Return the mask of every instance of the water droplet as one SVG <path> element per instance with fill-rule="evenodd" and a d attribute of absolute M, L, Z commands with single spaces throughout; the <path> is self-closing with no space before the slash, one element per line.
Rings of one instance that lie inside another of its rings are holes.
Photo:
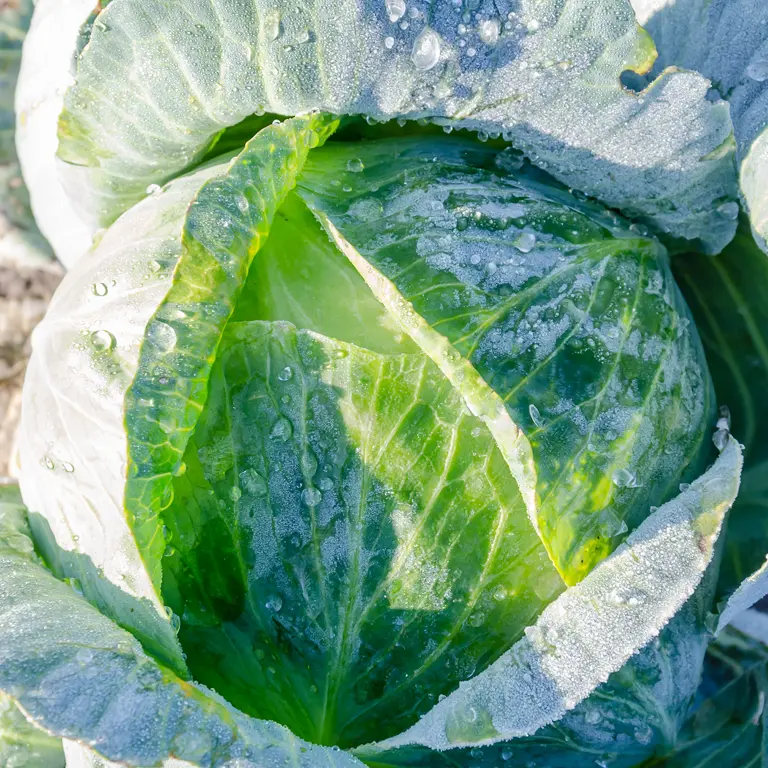
<path fill-rule="evenodd" d="M 681 493 L 683 493 L 689 490 L 691 486 L 691 484 L 689 483 L 680 483 L 679 485 L 679 489 Z"/>
<path fill-rule="evenodd" d="M 501 750 L 501 757 L 503 761 L 508 761 L 512 758 L 514 753 L 511 748 L 506 747 Z"/>
<path fill-rule="evenodd" d="M 249 208 L 249 203 L 247 199 L 244 195 L 240 195 L 237 200 L 237 206 L 239 210 L 243 213 L 247 212 Z"/>
<path fill-rule="evenodd" d="M 626 468 L 621 468 L 614 470 L 612 477 L 613 483 L 620 488 L 633 488 L 638 487 L 635 473 Z"/>
<path fill-rule="evenodd" d="M 92 345 L 97 352 L 104 353 L 114 349 L 116 342 L 115 338 L 109 331 L 103 330 L 98 330 L 91 333 L 90 338 Z"/>
<path fill-rule="evenodd" d="M 307 506 L 314 507 L 322 500 L 322 494 L 318 489 L 309 487 L 311 488 L 305 488 L 302 492 L 302 500 Z"/>
<path fill-rule="evenodd" d="M 233 486 L 230 491 L 230 497 L 233 502 L 238 502 L 242 496 L 242 490 L 237 486 Z"/>
<path fill-rule="evenodd" d="M 473 707 L 469 707 L 467 711 L 467 718 L 469 722 L 474 722 L 477 720 L 478 716 L 477 710 Z"/>
<path fill-rule="evenodd" d="M 420 14 L 420 13 L 419 9 L 415 7 L 411 7 L 408 12 L 409 18 L 414 19 L 419 18 Z"/>
<path fill-rule="evenodd" d="M 406 11 L 406 4 L 404 0 L 385 0 L 385 5 L 386 11 L 391 22 L 394 23 L 400 20 Z"/>
<path fill-rule="evenodd" d="M 739 214 L 739 207 L 738 203 L 734 201 L 730 201 L 722 204 L 717 208 L 717 212 L 727 218 L 733 220 L 737 218 Z"/>
<path fill-rule="evenodd" d="M 314 476 L 318 468 L 318 461 L 312 453 L 308 451 L 301 456 L 301 465 L 304 476 L 310 478 Z"/>
<path fill-rule="evenodd" d="M 306 134 L 305 141 L 306 144 L 310 149 L 319 146 L 320 141 L 320 137 L 318 133 L 314 130 L 311 130 Z"/>
<path fill-rule="evenodd" d="M 537 427 L 542 427 L 544 422 L 538 409 L 532 402 L 529 406 L 529 414 L 532 420 Z"/>
<path fill-rule="evenodd" d="M 158 320 L 151 324 L 149 328 L 148 338 L 158 349 L 164 352 L 170 351 L 176 346 L 177 336 L 175 329 L 170 325 L 164 322 Z"/>
<path fill-rule="evenodd" d="M 92 284 L 91 288 L 91 292 L 96 296 L 101 297 L 106 296 L 108 292 L 108 286 L 102 282 Z"/>
<path fill-rule="evenodd" d="M 416 68 L 423 71 L 427 71 L 436 66 L 439 61 L 441 44 L 439 35 L 433 30 L 426 26 L 415 40 L 413 46 L 411 57 L 412 61 Z"/>
<path fill-rule="evenodd" d="M 526 28 L 528 32 L 533 33 L 537 31 L 540 27 L 538 20 L 532 19 L 527 23 Z"/>
<path fill-rule="evenodd" d="M 394 47 L 395 41 L 394 37 L 391 36 L 387 36 L 384 40 L 384 45 L 387 50 L 390 50 Z"/>
<path fill-rule="evenodd" d="M 150 196 L 156 195 L 160 193 L 163 189 L 157 184 L 149 184 L 146 189 L 146 194 Z"/>
<path fill-rule="evenodd" d="M 264 606 L 270 611 L 276 613 L 280 611 L 282 607 L 283 603 L 282 598 L 278 595 L 273 595 L 268 598 Z"/>
<path fill-rule="evenodd" d="M 293 370 L 288 366 L 286 366 L 279 372 L 277 376 L 278 380 L 284 382 L 288 381 L 292 378 L 293 374 Z"/>
<path fill-rule="evenodd" d="M 298 33 L 295 41 L 299 44 L 304 44 L 309 42 L 312 38 L 311 33 L 306 28 Z"/>
<path fill-rule="evenodd" d="M 754 61 L 747 67 L 746 72 L 748 77 L 757 82 L 763 82 L 768 80 L 768 58 L 763 55 L 761 57 Z"/>
<path fill-rule="evenodd" d="M 533 233 L 523 232 L 514 243 L 514 245 L 520 252 L 527 253 L 531 251 L 535 245 L 536 241 L 536 237 Z"/>
<path fill-rule="evenodd" d="M 275 10 L 265 18 L 264 30 L 264 34 L 267 41 L 274 42 L 280 37 L 281 31 L 281 19 L 279 10 Z"/>
<path fill-rule="evenodd" d="M 361 173 L 364 169 L 364 164 L 361 159 L 354 158 L 356 159 L 350 159 L 347 163 L 347 170 L 353 173 Z"/>
<path fill-rule="evenodd" d="M 500 23 L 499 19 L 494 18 L 492 19 L 484 20 L 479 25 L 479 36 L 483 42 L 489 45 L 493 45 L 497 43 L 500 33 Z"/>
<path fill-rule="evenodd" d="M 584 715 L 584 720 L 589 724 L 594 725 L 600 722 L 602 716 L 598 709 L 588 709 Z"/>
<path fill-rule="evenodd" d="M 470 46 L 466 51 L 467 56 L 471 58 L 476 56 L 477 52 L 476 48 Z M 484 140 L 487 140 L 487 136 L 486 134 L 486 139 Z"/>
<path fill-rule="evenodd" d="M 170 623 L 173 630 L 177 634 L 179 633 L 181 626 L 181 621 L 180 617 L 176 614 L 172 613 L 170 617 Z"/>
<path fill-rule="evenodd" d="M 497 601 L 503 601 L 507 596 L 507 592 L 504 586 L 499 586 L 494 590 L 493 595 L 493 599 Z"/>
<path fill-rule="evenodd" d="M 286 441 L 291 437 L 293 430 L 292 426 L 289 420 L 280 416 L 273 426 L 270 432 L 270 437 L 277 440 Z"/>
<path fill-rule="evenodd" d="M 62 467 L 65 472 L 70 473 L 74 472 L 74 467 L 72 463 L 68 462 L 62 462 Z"/>
<path fill-rule="evenodd" d="M 721 452 L 725 449 L 729 442 L 730 434 L 727 429 L 719 429 L 714 432 L 712 440 L 717 450 Z"/>
<path fill-rule="evenodd" d="M 239 475 L 240 482 L 246 493 L 255 496 L 264 496 L 267 492 L 267 484 L 265 480 L 255 469 L 250 468 L 242 471 Z"/>

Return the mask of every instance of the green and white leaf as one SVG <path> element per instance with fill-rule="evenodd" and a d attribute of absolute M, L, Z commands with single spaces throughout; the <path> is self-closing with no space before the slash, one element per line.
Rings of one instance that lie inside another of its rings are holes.
<path fill-rule="evenodd" d="M 170 467 L 159 480 L 134 471 L 128 478 L 129 438 L 124 424 L 127 394 L 142 371 L 142 342 L 147 334 L 155 347 L 168 340 L 174 329 L 154 319 L 159 307 L 174 293 L 174 282 L 185 280 L 182 238 L 185 216 L 200 238 L 205 235 L 205 216 L 186 215 L 191 201 L 204 190 L 206 181 L 231 169 L 224 163 L 179 180 L 131 211 L 102 238 L 91 257 L 71 270 L 52 302 L 47 317 L 35 333 L 29 371 L 30 385 L 25 388 L 20 448 L 22 470 L 20 480 L 25 501 L 34 514 L 32 520 L 39 542 L 48 542 L 46 555 L 57 564 L 59 576 L 77 579 L 86 596 L 117 621 L 137 633 L 170 667 L 183 672 L 184 664 L 174 632 L 157 593 L 157 564 L 144 549 L 143 530 L 162 555 L 165 546 L 157 519 L 142 519 L 144 530 L 127 518 L 125 496 L 132 493 L 132 483 L 170 482 Z M 287 162 L 297 171 L 300 153 L 309 151 L 304 143 L 295 144 L 322 124 L 312 117 L 269 129 L 262 137 L 267 166 L 258 166 L 258 143 L 244 158 L 270 182 L 264 197 L 279 202 L 280 167 Z M 205 370 L 232 306 L 220 291 L 221 307 L 210 301 L 210 293 L 201 288 L 208 302 L 204 306 L 209 322 L 199 336 L 212 345 L 193 363 Z M 232 290 L 240 290 L 247 264 L 238 266 L 227 252 L 220 273 L 203 263 L 209 279 L 219 286 L 228 265 L 237 271 L 229 280 Z M 176 323 L 190 322 L 179 305 L 169 310 Z M 140 398 L 135 415 L 152 406 L 147 399 Z M 167 381 L 156 365 L 153 381 Z M 250 215 L 258 221 L 263 208 L 254 206 Z M 185 370 L 193 381 L 196 375 L 187 361 Z M 191 346 L 184 354 L 197 354 Z M 178 385 L 172 397 L 182 393 Z"/>
<path fill-rule="evenodd" d="M 694 594 L 658 636 L 592 692 L 590 696 L 554 723 L 538 730 L 533 735 L 492 744 L 439 751 L 413 745 L 382 751 L 374 746 L 363 746 L 353 752 L 374 766 L 412 766 L 416 768 L 440 768 L 468 764 L 481 768 L 497 768 L 501 765 L 542 765 L 548 768 L 582 768 L 586 760 L 595 765 L 602 763 L 619 768 L 633 768 L 652 757 L 674 749 L 680 729 L 686 720 L 700 681 L 709 636 L 704 627 L 711 604 L 715 572 L 711 567 Z"/>
<path fill-rule="evenodd" d="M 656 53 L 624 0 L 595 3 L 590 0 L 483 0 L 466 7 L 450 3 L 412 2 L 407 19 L 397 3 L 388 10 L 384 0 L 314 0 L 309 5 L 292 0 L 180 0 L 170 5 L 160 0 L 113 0 L 98 18 L 78 62 L 77 82 L 68 92 L 59 125 L 59 151 L 66 188 L 93 228 L 106 225 L 144 196 L 148 185 L 166 182 L 199 161 L 226 128 L 263 111 L 291 115 L 317 110 L 382 120 L 428 118 L 450 126 L 504 136 L 560 180 L 674 237 L 696 241 L 715 253 L 730 240 L 736 226 L 727 203 L 736 197 L 727 105 L 707 101 L 707 80 L 692 72 L 667 72 L 640 95 L 623 88 L 619 78 L 625 69 L 647 71 Z"/>
<path fill-rule="evenodd" d="M 61 741 L 50 736 L 29 722 L 13 700 L 0 692 L 0 763 L 6 768 L 64 768 L 65 764 Z"/>
<path fill-rule="evenodd" d="M 326 766 L 360 766 L 351 755 L 301 742 L 282 726 L 245 717 L 212 692 L 183 680 L 148 656 L 133 636 L 109 620 L 68 585 L 56 579 L 38 560 L 22 513 L 4 508 L 0 516 L 0 690 L 14 698 L 31 720 L 52 733 L 86 744 L 108 759 L 129 766 L 155 766 L 171 757 L 207 768 L 233 768 L 251 765 Z"/>
<path fill-rule="evenodd" d="M 675 260 L 674 268 L 678 281 L 692 311 L 704 344 L 720 402 L 728 407 L 732 433 L 744 444 L 745 466 L 740 493 L 729 518 L 720 574 L 719 599 L 727 603 L 720 618 L 720 627 L 768 593 L 768 577 L 765 564 L 768 551 L 768 445 L 764 432 L 768 427 L 768 403 L 765 394 L 768 383 L 768 260 L 755 242 L 748 226 L 743 222 L 735 240 L 724 252 L 714 257 L 687 254 Z"/>
<path fill-rule="evenodd" d="M 94 0 L 36 0 L 33 20 L 25 42 L 16 91 L 16 145 L 35 220 L 60 261 L 69 268 L 91 247 L 92 232 L 79 217 L 59 180 L 55 154 L 58 144 L 57 127 L 66 89 L 74 82 L 75 56 L 80 28 L 94 9 Z"/>
<path fill-rule="evenodd" d="M 312 153 L 297 190 L 402 329 L 436 363 L 494 435 L 521 490 L 533 524 L 566 583 L 573 584 L 588 573 L 655 507 L 672 497 L 680 483 L 699 476 L 709 455 L 713 395 L 699 339 L 669 270 L 667 254 L 659 243 L 593 205 L 584 204 L 529 166 L 507 171 L 508 164 L 521 165 L 519 155 L 487 149 L 473 142 L 445 138 L 440 142 L 402 138 L 357 144 L 334 142 Z"/>
<path fill-rule="evenodd" d="M 465 745 L 491 743 L 530 734 L 559 719 L 625 663 L 638 650 L 654 638 L 694 591 L 710 562 L 724 516 L 730 508 L 738 491 L 742 459 L 738 443 L 731 437 L 714 466 L 685 491 L 647 518 L 619 549 L 576 586 L 571 587 L 544 611 L 536 623 L 526 631 L 526 636 L 484 672 L 467 681 L 406 732 L 381 744 L 383 748 L 418 743 L 439 750 Z"/>
<path fill-rule="evenodd" d="M 742 193 L 747 204 L 754 233 L 763 250 L 768 249 L 768 132 L 765 125 L 768 120 L 768 6 L 761 0 L 670 0 L 662 3 L 657 0 L 631 0 L 640 21 L 653 37 L 660 54 L 657 67 L 678 66 L 698 71 L 711 80 L 723 98 L 728 99 L 738 149 L 739 175 Z"/>

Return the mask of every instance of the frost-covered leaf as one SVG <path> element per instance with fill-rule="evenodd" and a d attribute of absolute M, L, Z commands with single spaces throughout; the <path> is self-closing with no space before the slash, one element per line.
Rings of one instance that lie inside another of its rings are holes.
<path fill-rule="evenodd" d="M 64 768 L 64 756 L 60 740 L 50 736 L 29 722 L 12 698 L 0 692 L 0 764 L 5 768 Z M 14 486 L 0 485 L 0 537 L 14 541 L 17 545 L 23 541 L 18 532 L 23 527 L 24 513 L 18 489 Z"/>
<path fill-rule="evenodd" d="M 174 500 L 162 513 L 171 541 L 164 560 L 164 593 L 168 604 L 181 618 L 180 638 L 193 675 L 251 714 L 283 723 L 312 742 L 354 745 L 403 730 L 466 677 L 487 666 L 522 635 L 523 630 L 563 586 L 527 518 L 524 503 L 490 431 L 466 410 L 461 397 L 427 356 L 420 354 L 381 355 L 280 322 L 231 323 L 219 347 L 205 408 L 184 455 L 185 472 L 174 480 Z M 310 216 L 317 238 L 326 237 Z"/>
<path fill-rule="evenodd" d="M 92 232 L 79 217 L 68 198 L 58 177 L 55 155 L 58 144 L 57 127 L 65 92 L 73 81 L 75 52 L 80 28 L 96 5 L 95 0 L 36 0 L 33 20 L 25 43 L 16 93 L 16 143 L 19 159 L 37 224 L 64 266 L 71 266 L 90 248 Z M 31 8 L 33 0 L 23 0 Z"/>
<path fill-rule="evenodd" d="M 13 700 L 0 692 L 0 764 L 7 768 L 64 768 L 65 764 L 61 741 L 47 734 L 29 722 Z"/>
<path fill-rule="evenodd" d="M 135 463 L 134 437 L 148 438 L 141 430 L 176 429 L 175 415 L 199 414 L 200 404 L 180 399 L 184 373 L 191 391 L 203 397 L 206 370 L 213 361 L 209 358 L 232 308 L 232 294 L 240 290 L 253 244 L 250 239 L 239 252 L 219 251 L 220 266 L 205 260 L 200 242 L 211 231 L 215 237 L 236 237 L 218 226 L 220 209 L 202 206 L 202 213 L 189 203 L 217 190 L 204 184 L 218 173 L 264 173 L 264 193 L 253 187 L 252 238 L 269 225 L 264 209 L 279 203 L 308 148 L 304 139 L 325 124 L 318 118 L 300 118 L 262 133 L 264 167 L 259 167 L 259 143 L 251 144 L 239 166 L 230 169 L 225 162 L 179 180 L 133 209 L 103 237 L 91 257 L 70 271 L 54 298 L 47 317 L 35 333 L 24 402 L 20 444 L 22 492 L 32 514 L 36 534 L 61 577 L 76 578 L 86 595 L 118 622 L 134 631 L 165 662 L 181 673 L 184 667 L 178 644 L 157 592 L 159 560 L 165 546 L 156 513 L 163 497 L 144 496 L 133 505 L 134 490 L 170 483 L 170 467 L 142 474 L 141 469 L 128 475 L 126 456 Z M 175 333 L 195 325 L 195 339 L 211 345 L 202 351 L 193 345 L 182 346 L 183 356 L 173 357 Z M 197 289 L 202 292 L 206 323 L 196 313 Z M 166 407 L 161 394 L 170 394 L 172 407 L 165 413 L 151 410 Z M 124 422 L 126 408 L 135 416 L 127 430 Z M 143 395 L 138 390 L 159 386 L 159 392 Z M 153 354 L 159 356 L 148 371 L 146 359 Z M 181 241 L 185 215 L 188 227 L 184 246 Z M 155 316 L 165 306 L 167 323 Z"/>
<path fill-rule="evenodd" d="M 384 0 L 269 0 L 113 0 L 98 18 L 78 63 L 77 84 L 67 93 L 59 131 L 62 170 L 71 198 L 86 212 L 93 227 L 106 224 L 143 196 L 147 185 L 166 181 L 199 160 L 224 128 L 263 111 L 292 115 L 314 109 L 381 119 L 424 117 L 490 134 L 503 134 L 559 179 L 677 238 L 696 240 L 714 252 L 730 240 L 736 225 L 726 204 L 737 194 L 729 140 L 731 129 L 727 106 L 706 100 L 707 80 L 692 72 L 668 72 L 640 95 L 622 87 L 623 70 L 646 71 L 656 55 L 649 37 L 636 25 L 630 6 L 623 0 L 475 0 L 470 4 L 416 2 L 388 7 Z"/>
<path fill-rule="evenodd" d="M 648 644 L 586 699 L 553 724 L 541 728 L 531 736 L 491 744 L 440 751 L 412 745 L 383 751 L 365 745 L 354 752 L 377 767 L 449 768 L 467 764 L 477 768 L 498 768 L 502 766 L 545 766 L 549 768 L 583 768 L 586 754 L 594 765 L 615 768 L 634 768 L 650 757 L 673 748 L 699 685 L 708 639 L 704 626 L 713 591 L 715 572 L 712 568 L 694 595 L 657 638 Z"/>
<path fill-rule="evenodd" d="M 747 608 L 768 592 L 768 576 L 765 565 L 768 547 L 768 398 L 768 259 L 755 243 L 748 226 L 742 223 L 736 239 L 724 252 L 715 257 L 687 254 L 676 259 L 673 265 L 678 281 L 692 311 L 705 347 L 719 402 L 728 408 L 725 421 L 731 420 L 730 431 L 744 444 L 745 466 L 739 496 L 729 517 L 720 576 L 720 599 L 727 599 L 744 582 L 720 620 L 721 626 L 735 615 L 736 610 Z"/>
<path fill-rule="evenodd" d="M 748 206 L 753 230 L 764 250 L 768 249 L 768 128 L 768 4 L 760 0 L 631 0 L 640 21 L 653 37 L 660 53 L 656 68 L 668 66 L 681 66 L 700 72 L 710 79 L 721 95 L 729 101 L 738 149 L 741 190 Z"/>
<path fill-rule="evenodd" d="M 406 333 L 431 356 L 493 433 L 522 492 L 532 521 L 566 583 L 576 583 L 657 505 L 671 498 L 680 482 L 698 476 L 711 447 L 709 436 L 713 394 L 695 329 L 670 273 L 666 252 L 657 242 L 595 207 L 583 203 L 529 169 L 502 170 L 519 158 L 461 140 L 396 139 L 358 144 L 332 143 L 312 154 L 297 189 L 327 225 L 341 247 Z"/>
<path fill-rule="evenodd" d="M 146 655 L 134 637 L 101 614 L 68 585 L 56 579 L 36 557 L 23 514 L 0 507 L 0 690 L 17 701 L 31 720 L 52 733 L 87 744 L 106 758 L 130 766 L 155 766 L 172 756 L 204 768 L 243 768 L 249 766 L 278 764 L 296 768 L 357 766 L 361 763 L 346 753 L 306 744 L 278 725 L 249 718 L 206 689 L 184 681 Z"/>
<path fill-rule="evenodd" d="M 710 562 L 721 524 L 737 493 L 742 460 L 738 443 L 731 437 L 714 466 L 677 497 L 649 516 L 621 547 L 577 585 L 568 589 L 545 610 L 523 639 L 484 672 L 467 681 L 405 733 L 381 743 L 383 748 L 417 743 L 437 749 L 494 742 L 532 734 L 541 727 L 556 721 L 580 702 L 656 635 L 692 594 Z"/>

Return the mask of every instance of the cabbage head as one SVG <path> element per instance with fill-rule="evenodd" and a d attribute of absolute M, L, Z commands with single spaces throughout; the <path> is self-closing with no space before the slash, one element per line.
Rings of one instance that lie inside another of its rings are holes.
<path fill-rule="evenodd" d="M 619 0 L 109 0 L 38 0 L 16 94 L 19 152 L 38 224 L 69 270 L 34 338 L 18 446 L 18 485 L 0 497 L 0 702 L 14 718 L 13 737 L 46 745 L 14 752 L 19 767 L 212 767 L 531 768 L 768 767 L 768 616 L 752 607 L 768 592 L 768 460 L 763 429 L 768 421 L 768 256 L 766 252 L 768 11 L 759 0 L 659 3 Z"/>

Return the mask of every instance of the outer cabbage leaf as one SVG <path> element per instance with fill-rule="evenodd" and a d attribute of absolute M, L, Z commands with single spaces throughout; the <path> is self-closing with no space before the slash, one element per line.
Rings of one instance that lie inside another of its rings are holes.
<path fill-rule="evenodd" d="M 282 726 L 245 717 L 212 692 L 182 680 L 147 656 L 134 637 L 104 616 L 66 584 L 56 579 L 36 557 L 23 513 L 3 507 L 0 516 L 0 689 L 15 699 L 33 722 L 58 735 L 87 743 L 100 754 L 123 765 L 153 766 L 173 756 L 195 765 L 220 768 L 275 764 L 291 766 L 353 766 L 361 764 L 348 754 L 303 743 Z"/>
<path fill-rule="evenodd" d="M 747 226 L 742 224 L 736 239 L 721 255 L 703 258 L 695 254 L 686 254 L 675 261 L 674 268 L 678 281 L 692 311 L 706 350 L 718 397 L 729 409 L 733 434 L 744 443 L 745 469 L 740 493 L 729 518 L 719 585 L 720 599 L 732 598 L 720 621 L 720 626 L 768 593 L 768 578 L 766 560 L 768 553 L 768 440 L 764 437 L 768 424 L 768 401 L 765 396 L 768 385 L 768 260 L 756 244 Z"/>
<path fill-rule="evenodd" d="M 77 65 L 77 82 L 68 92 L 59 125 L 59 154 L 67 190 L 95 228 L 112 222 L 122 211 L 142 198 L 148 185 L 168 180 L 198 161 L 225 128 L 262 111 L 293 115 L 316 109 L 380 119 L 423 117 L 492 134 L 503 134 L 559 179 L 676 237 L 698 241 L 715 253 L 731 238 L 736 225 L 725 203 L 735 197 L 735 179 L 728 143 L 731 127 L 726 105 L 706 101 L 707 81 L 693 72 L 668 72 L 639 96 L 623 87 L 619 78 L 625 69 L 648 70 L 656 53 L 625 0 L 596 3 L 591 0 L 480 0 L 470 4 L 413 2 L 406 17 L 405 5 L 377 0 L 315 0 L 311 3 L 257 0 L 113 0 L 97 19 Z"/>
<path fill-rule="evenodd" d="M 80 28 L 94 8 L 94 0 L 38 0 L 35 4 L 35 13 L 25 44 L 16 92 L 16 144 L 23 175 L 30 194 L 35 220 L 61 262 L 69 268 L 91 245 L 91 232 L 77 214 L 58 177 L 55 155 L 58 144 L 57 129 L 58 117 L 62 109 L 65 90 L 73 83 L 74 56 Z M 32 0 L 25 0 L 31 14 Z"/>
<path fill-rule="evenodd" d="M 171 624 L 159 597 L 159 563 L 165 544 L 157 512 L 183 453 L 157 434 L 163 425 L 171 433 L 168 439 L 179 441 L 184 419 L 199 414 L 212 355 L 256 246 L 259 227 L 268 228 L 271 213 L 299 167 L 300 160 L 325 124 L 321 118 L 300 118 L 263 132 L 242 158 L 241 164 L 212 166 L 179 180 L 132 210 L 104 236 L 91 258 L 68 273 L 35 337 L 25 390 L 20 451 L 22 493 L 31 511 L 37 537 L 60 576 L 77 579 L 86 596 L 119 623 L 129 628 L 164 662 L 183 675 L 185 666 Z M 231 205 L 254 226 L 240 253 L 220 251 L 221 265 L 207 259 L 200 243 L 208 233 L 227 239 L 236 235 L 219 227 L 219 209 L 189 203 L 218 192 L 205 181 L 237 170 L 262 174 L 263 192 L 254 186 L 250 213 L 241 212 L 232 198 Z M 147 473 L 137 466 L 148 439 L 157 439 L 162 451 L 153 458 L 178 462 Z M 202 353 L 196 345 L 181 346 L 182 356 L 173 356 L 175 334 L 182 338 L 194 324 L 196 343 L 209 344 Z M 160 355 L 150 371 L 145 366 L 146 347 Z M 135 420 L 125 425 L 125 412 L 131 410 Z M 261 140 L 265 165 L 259 166 Z M 141 394 L 141 387 L 160 391 Z M 191 402 L 180 397 L 190 391 Z"/>
<path fill-rule="evenodd" d="M 657 634 L 694 592 L 711 561 L 723 519 L 737 495 L 742 461 L 739 445 L 731 437 L 714 466 L 677 497 L 646 519 L 621 547 L 577 585 L 568 589 L 544 611 L 523 639 L 485 671 L 462 684 L 458 690 L 439 703 L 412 728 L 380 745 L 383 749 L 416 743 L 440 750 L 466 745 L 487 744 L 529 735 L 560 718 L 579 703 Z"/>
<path fill-rule="evenodd" d="M 754 233 L 763 250 L 768 250 L 768 132 L 765 125 L 768 118 L 768 6 L 760 0 L 631 0 L 640 22 L 645 25 L 659 48 L 657 67 L 675 65 L 697 70 L 710 79 L 723 97 L 729 101 L 738 149 L 739 172 L 742 193 L 747 204 Z"/>
<path fill-rule="evenodd" d="M 637 700 L 623 711 L 621 695 L 631 684 L 637 693 L 646 681 L 620 680 L 616 674 L 586 701 L 554 725 L 539 731 L 536 736 L 479 748 L 440 752 L 411 747 L 366 758 L 368 764 L 380 768 L 402 766 L 437 768 L 467 764 L 483 768 L 493 766 L 544 765 L 548 768 L 581 768 L 586 765 L 607 766 L 614 768 L 703 768 L 715 761 L 726 768 L 764 768 L 768 754 L 768 722 L 764 705 L 768 687 L 767 647 L 728 629 L 708 650 L 701 676 L 697 675 L 692 689 L 698 689 L 695 700 L 687 705 L 680 723 L 668 721 L 667 741 L 644 743 L 651 733 L 646 722 L 640 719 L 639 729 L 633 732 L 630 723 L 638 720 Z M 669 713 L 660 702 L 665 696 L 663 675 L 653 686 L 648 679 L 647 699 L 640 699 L 650 710 L 659 705 L 659 724 L 664 723 Z M 670 660 L 662 657 L 658 660 L 664 667 Z M 664 647 L 665 631 L 660 638 Z"/>
<path fill-rule="evenodd" d="M 516 158 L 467 142 L 399 139 L 359 144 L 333 143 L 312 154 L 297 188 L 371 288 L 408 334 L 435 362 L 494 434 L 526 501 L 529 516 L 566 583 L 575 583 L 603 559 L 650 510 L 673 496 L 680 481 L 697 477 L 711 448 L 707 438 L 713 397 L 700 343 L 669 269 L 666 252 L 658 243 L 592 206 L 584 205 L 556 185 L 540 183 L 538 175 L 525 169 L 506 173 L 503 166 Z"/>
<path fill-rule="evenodd" d="M 8 696 L 0 692 L 0 763 L 6 768 L 64 768 L 64 756 L 60 739 L 52 737 L 29 722 L 13 700 Z M 14 486 L 0 485 L 0 536 L 12 538 L 18 543 L 16 536 L 16 527 L 24 514 L 18 489 Z"/>

